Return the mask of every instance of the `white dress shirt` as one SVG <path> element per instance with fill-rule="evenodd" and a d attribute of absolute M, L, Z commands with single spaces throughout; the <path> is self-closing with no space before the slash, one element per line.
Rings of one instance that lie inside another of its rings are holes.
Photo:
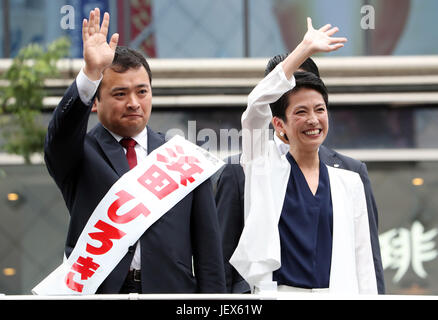
<path fill-rule="evenodd" d="M 274 134 L 274 139 L 273 139 L 280 153 L 280 155 L 286 155 L 290 148 L 289 144 L 284 143 L 276 134 L 275 132 Z"/>

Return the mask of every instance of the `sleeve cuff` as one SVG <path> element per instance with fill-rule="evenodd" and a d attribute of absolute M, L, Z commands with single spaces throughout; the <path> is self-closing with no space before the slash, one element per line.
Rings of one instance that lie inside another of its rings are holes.
<path fill-rule="evenodd" d="M 91 100 L 92 100 L 103 77 L 103 76 L 98 80 L 93 81 L 88 78 L 85 74 L 83 70 L 83 68 L 82 67 L 76 79 L 76 83 L 81 101 L 86 105 L 90 104 Z"/>
<path fill-rule="evenodd" d="M 275 67 L 279 69 L 277 71 L 280 77 L 284 82 L 288 82 L 292 89 L 296 85 L 294 75 L 292 75 L 289 79 L 287 78 L 281 63 L 280 63 Z"/>

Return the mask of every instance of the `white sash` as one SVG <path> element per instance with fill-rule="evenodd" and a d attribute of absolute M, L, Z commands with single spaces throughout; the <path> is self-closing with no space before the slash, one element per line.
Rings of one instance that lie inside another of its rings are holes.
<path fill-rule="evenodd" d="M 128 250 L 150 226 L 188 194 L 217 171 L 224 163 L 205 150 L 179 136 L 176 136 L 149 154 L 146 160 L 122 176 L 111 188 L 95 209 L 79 238 L 70 256 L 55 270 L 32 290 L 32 294 L 43 295 L 60 295 L 93 294 L 108 275 L 126 254 Z"/>

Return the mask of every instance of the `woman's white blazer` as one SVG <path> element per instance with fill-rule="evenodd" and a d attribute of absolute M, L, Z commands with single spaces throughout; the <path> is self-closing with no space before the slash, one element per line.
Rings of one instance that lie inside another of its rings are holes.
<path fill-rule="evenodd" d="M 253 288 L 275 288 L 276 284 L 272 280 L 272 272 L 281 267 L 280 240 L 278 225 L 290 172 L 290 165 L 285 156 L 281 156 L 273 140 L 269 140 L 268 130 L 272 115 L 269 105 L 295 86 L 295 78 L 287 79 L 280 64 L 255 87 L 248 97 L 248 106 L 242 117 L 243 141 L 241 163 L 245 172 L 245 225 L 238 245 L 230 262 L 248 283 Z M 352 294 L 377 294 L 377 286 L 371 246 L 364 187 L 359 175 L 354 172 L 332 167 L 327 167 L 329 175 L 333 210 L 333 230 L 332 255 L 329 286 L 329 293 Z"/>

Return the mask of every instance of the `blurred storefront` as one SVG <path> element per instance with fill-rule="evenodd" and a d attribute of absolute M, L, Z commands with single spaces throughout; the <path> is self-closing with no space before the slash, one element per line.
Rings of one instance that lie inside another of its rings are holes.
<path fill-rule="evenodd" d="M 330 23 L 339 27 L 349 40 L 344 49 L 330 55 L 350 56 L 367 55 L 429 55 L 438 52 L 438 44 L 435 33 L 438 10 L 438 2 L 431 0 L 305 0 L 224 0 L 218 1 L 183 0 L 2 0 L 0 10 L 0 57 L 14 57 L 20 48 L 30 43 L 47 44 L 64 34 L 72 39 L 71 58 L 80 58 L 82 54 L 81 37 L 82 18 L 88 17 L 88 12 L 96 6 L 111 14 L 110 33 L 119 32 L 121 44 L 141 49 L 148 57 L 169 58 L 267 57 L 293 49 L 306 31 L 306 17 L 311 16 L 315 27 Z"/>
<path fill-rule="evenodd" d="M 237 1 L 171 0 L 142 0 L 130 1 L 108 0 L 2 0 L 0 11 L 0 57 L 14 57 L 20 48 L 29 43 L 47 44 L 62 35 L 68 35 L 72 41 L 70 58 L 80 58 L 82 54 L 80 25 L 90 9 L 96 7 L 109 11 L 112 17 L 109 33 L 119 32 L 121 44 L 139 48 L 149 57 L 153 74 L 154 109 L 149 124 L 153 129 L 164 133 L 178 131 L 191 141 L 213 151 L 220 151 L 220 156 L 240 151 L 240 117 L 245 107 L 247 95 L 261 77 L 268 57 L 289 51 L 304 31 L 306 15 L 312 16 L 314 25 L 319 26 L 328 22 L 338 26 L 349 39 L 347 46 L 330 56 L 322 55 L 316 60 L 330 93 L 330 132 L 325 145 L 366 162 L 379 212 L 379 229 L 387 294 L 425 294 L 438 295 L 438 124 L 438 41 L 434 41 L 438 23 L 438 2 L 433 0 L 374 1 L 272 0 Z M 47 172 L 41 157 L 36 156 L 34 165 L 24 165 L 20 158 L 0 152 L 0 294 L 25 294 L 61 263 L 69 215 L 59 191 Z M 63 92 L 78 71 L 79 60 L 69 60 L 67 70 L 61 71 L 62 83 L 46 87 L 49 95 L 43 122 L 47 124 L 52 111 Z M 374 10 L 374 21 L 370 10 L 362 10 L 371 6 Z M 90 127 L 98 120 L 92 115 Z M 5 7 L 10 14 L 6 20 Z"/>

